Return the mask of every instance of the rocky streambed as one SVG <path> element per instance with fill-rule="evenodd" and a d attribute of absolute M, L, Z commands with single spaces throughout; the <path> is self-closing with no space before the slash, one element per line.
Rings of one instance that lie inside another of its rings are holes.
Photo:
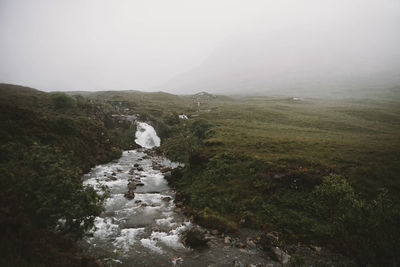
<path fill-rule="evenodd" d="M 164 177 L 170 170 L 180 165 L 165 158 L 153 155 L 149 149 L 140 149 L 138 150 L 125 151 L 120 159 L 94 168 L 85 177 L 84 184 L 92 186 L 100 191 L 101 187 L 107 186 L 110 194 L 105 204 L 105 212 L 95 220 L 96 229 L 92 231 L 93 236 L 84 240 L 84 246 L 93 254 L 100 258 L 103 262 L 113 266 L 228 266 L 280 266 L 278 262 L 272 261 L 262 249 L 256 232 L 244 235 L 228 236 L 215 230 L 209 230 L 201 228 L 186 218 L 175 204 L 174 199 L 175 194 L 169 187 Z M 205 245 L 192 248 L 198 241 Z"/>
<path fill-rule="evenodd" d="M 186 209 L 182 202 L 175 203 L 175 192 L 169 187 L 165 177 L 170 176 L 172 170 L 180 165 L 153 153 L 152 148 L 160 145 L 160 139 L 151 125 L 141 122 L 137 122 L 137 129 L 135 142 L 140 145 L 142 149 L 127 151 L 117 160 L 93 168 L 89 173 L 84 176 L 84 184 L 92 186 L 101 194 L 105 188 L 109 195 L 105 203 L 105 210 L 102 215 L 95 219 L 95 227 L 92 231 L 92 237 L 87 238 L 81 243 L 90 253 L 98 257 L 105 266 L 260 266 L 281 266 L 289 263 L 290 256 L 283 249 L 277 233 L 271 232 L 265 233 L 249 229 L 241 228 L 239 233 L 227 235 L 214 229 L 205 229 L 191 221 L 181 211 Z M 348 266 L 346 259 L 315 246 L 297 244 L 285 247 L 293 255 L 299 252 L 307 258 L 297 257 L 292 261 L 298 264 L 333 266 Z"/>

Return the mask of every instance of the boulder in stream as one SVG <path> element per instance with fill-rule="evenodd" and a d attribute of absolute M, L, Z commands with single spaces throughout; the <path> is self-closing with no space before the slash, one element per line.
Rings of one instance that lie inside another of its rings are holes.
<path fill-rule="evenodd" d="M 206 238 L 206 231 L 200 227 L 199 226 L 195 226 L 185 231 L 181 234 L 181 241 L 186 245 L 194 249 L 199 249 L 207 247 L 207 243 L 208 241 Z"/>
<path fill-rule="evenodd" d="M 135 195 L 133 191 L 129 191 L 125 193 L 124 196 L 126 198 L 129 200 L 130 200 L 134 199 Z"/>

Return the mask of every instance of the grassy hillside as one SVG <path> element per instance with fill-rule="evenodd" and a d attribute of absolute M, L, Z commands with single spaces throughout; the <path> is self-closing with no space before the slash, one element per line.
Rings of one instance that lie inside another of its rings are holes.
<path fill-rule="evenodd" d="M 190 208 L 186 210 L 201 222 L 211 227 L 218 227 L 222 230 L 236 230 L 238 225 L 277 230 L 289 240 L 293 240 L 323 244 L 350 254 L 365 264 L 393 258 L 392 256 L 385 257 L 383 252 L 371 252 L 371 248 L 381 247 L 385 251 L 396 250 L 393 240 L 400 241 L 396 221 L 400 220 L 399 205 L 400 181 L 398 175 L 400 167 L 400 93 L 388 99 L 377 94 L 379 97 L 356 99 L 325 100 L 319 99 L 296 99 L 285 97 L 212 97 L 202 102 L 196 113 L 191 113 L 193 120 L 181 123 L 174 132 L 175 134 L 163 142 L 162 150 L 167 156 L 187 162 L 184 171 L 175 173 L 171 181 L 181 193 L 181 198 Z M 334 191 L 336 195 L 335 209 L 342 205 L 341 211 L 334 214 L 323 200 Z M 382 199 L 392 199 L 385 211 L 377 210 Z M 374 235 L 394 237 L 392 241 L 381 240 Z M 317 190 L 318 185 L 327 190 L 329 195 Z M 331 177 L 322 185 L 325 176 Z M 360 237 L 356 240 L 352 232 Z"/>
<path fill-rule="evenodd" d="M 103 197 L 99 196 L 93 189 L 82 186 L 81 175 L 94 165 L 114 159 L 120 155 L 120 149 L 105 127 L 102 119 L 107 111 L 106 108 L 79 98 L 73 98 L 61 93 L 45 93 L 29 88 L 11 85 L 0 84 L 1 125 L 0 130 L 1 145 L 0 150 L 0 200 L 1 204 L 0 215 L 0 249 L 4 256 L 0 260 L 1 266 L 50 266 L 54 264 L 64 266 L 75 266 L 85 262 L 89 265 L 95 262 L 92 258 L 81 253 L 73 241 L 80 238 L 92 226 L 95 216 L 101 214 Z"/>

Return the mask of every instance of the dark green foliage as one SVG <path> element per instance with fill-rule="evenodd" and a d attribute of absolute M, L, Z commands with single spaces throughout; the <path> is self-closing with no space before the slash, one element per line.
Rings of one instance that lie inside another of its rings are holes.
<path fill-rule="evenodd" d="M 75 99 L 69 96 L 64 93 L 51 93 L 50 96 L 51 101 L 53 105 L 56 110 L 68 110 L 72 109 L 76 106 L 76 102 Z"/>
<path fill-rule="evenodd" d="M 324 177 L 322 184 L 317 186 L 314 191 L 315 199 L 318 204 L 323 207 L 320 211 L 320 214 L 327 216 L 332 224 L 336 223 L 338 213 L 341 214 L 351 205 L 354 200 L 355 196 L 353 189 L 349 183 L 342 177 L 340 175 L 332 174 L 332 175 Z M 328 213 L 324 215 L 324 211 L 328 211 Z"/>
<path fill-rule="evenodd" d="M 338 246 L 338 248 L 352 256 L 358 261 L 360 265 L 367 265 L 369 264 L 387 266 L 397 266 L 400 259 L 400 251 L 398 247 L 400 240 L 400 231 L 398 227 L 400 220 L 400 206 L 394 203 L 385 191 L 379 194 L 375 200 L 365 200 L 355 194 L 352 187 L 348 184 L 344 178 L 338 175 L 333 175 L 325 177 L 321 185 L 316 187 L 313 193 L 313 200 L 320 219 L 327 218 L 328 213 L 330 219 L 328 225 L 332 234 L 332 238 Z"/>
<path fill-rule="evenodd" d="M 76 124 L 74 120 L 66 116 L 60 115 L 54 120 L 51 126 L 53 131 L 58 134 L 67 136 L 70 135 L 76 135 L 79 133 L 79 129 L 77 124 Z"/>
<path fill-rule="evenodd" d="M 206 136 L 207 131 L 211 128 L 212 124 L 208 121 L 203 119 L 198 119 L 200 120 L 196 120 L 191 126 L 191 130 L 194 136 L 198 138 L 199 140 L 203 140 Z"/>
<path fill-rule="evenodd" d="M 14 154 L 7 161 L 3 161 L 1 165 L 1 169 L 6 179 L 2 179 L 1 184 L 1 195 L 6 199 L 1 203 L 8 203 L 7 207 L 10 212 L 26 218 L 30 222 L 26 222 L 38 229 L 55 230 L 57 225 L 60 232 L 72 234 L 77 237 L 81 237 L 84 232 L 93 226 L 94 217 L 99 215 L 102 210 L 102 202 L 104 196 L 100 197 L 92 188 L 88 187 L 84 188 L 80 178 L 80 171 L 73 164 L 68 156 L 63 154 L 55 148 L 34 144 L 26 151 L 21 154 L 13 153 L 16 147 L 11 144 L 4 149 L 9 150 L 9 155 Z M 60 224 L 58 220 L 65 220 L 65 223 Z"/>
<path fill-rule="evenodd" d="M 1 144 L 0 151 L 0 249 L 5 256 L 0 259 L 0 266 L 20 266 L 51 265 L 70 266 L 80 265 L 80 257 L 86 258 L 77 247 L 74 240 L 81 238 L 88 229 L 92 228 L 94 219 L 102 210 L 102 201 L 106 195 L 100 196 L 91 188 L 82 186 L 81 175 L 92 166 L 120 156 L 121 150 L 110 139 L 109 133 L 102 123 L 102 106 L 93 107 L 91 103 L 82 99 L 76 105 L 76 100 L 64 94 L 45 94 L 32 89 L 6 85 L 0 85 L 1 122 L 0 135 Z M 89 259 L 87 263 L 95 261 Z"/>

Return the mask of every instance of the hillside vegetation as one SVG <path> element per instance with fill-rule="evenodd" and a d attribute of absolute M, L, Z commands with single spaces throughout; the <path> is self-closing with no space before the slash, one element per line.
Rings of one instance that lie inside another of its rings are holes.
<path fill-rule="evenodd" d="M 104 196 L 100 196 L 91 188 L 82 186 L 81 175 L 94 165 L 109 161 L 120 156 L 120 144 L 115 137 L 110 135 L 104 125 L 103 120 L 107 111 L 107 107 L 92 103 L 82 98 L 73 98 L 61 93 L 45 93 L 29 88 L 11 85 L 0 84 L 1 123 L 0 132 L 1 141 L 0 156 L 0 171 L 1 175 L 0 186 L 0 248 L 3 256 L 0 260 L 1 266 L 50 265 L 72 266 L 95 261 L 91 257 L 83 255 L 76 246 L 74 240 L 81 238 L 87 230 L 92 228 L 94 218 L 101 213 Z"/>
<path fill-rule="evenodd" d="M 171 178 L 171 182 L 181 193 L 180 198 L 190 207 L 186 210 L 205 225 L 233 231 L 239 226 L 262 228 L 269 230 L 278 230 L 288 242 L 299 241 L 323 245 L 347 254 L 362 264 L 388 265 L 399 261 L 399 252 L 396 243 L 400 241 L 400 234 L 397 228 L 400 218 L 399 204 L 400 182 L 398 174 L 400 170 L 400 93 L 398 89 L 395 98 L 344 99 L 338 100 L 304 99 L 273 97 L 222 97 L 210 98 L 202 102 L 197 112 L 191 114 L 193 120 L 181 122 L 171 137 L 164 141 L 161 150 L 169 157 L 187 162 L 186 167 Z"/>
<path fill-rule="evenodd" d="M 104 92 L 88 93 L 84 96 L 105 103 L 120 100 L 132 113 L 136 113 L 153 124 L 162 138 L 162 146 L 157 151 L 174 160 L 185 162 L 185 168 L 174 172 L 169 181 L 178 191 L 176 200 L 186 203 L 185 212 L 203 225 L 225 231 L 237 231 L 241 227 L 250 227 L 268 230 L 277 230 L 288 243 L 303 242 L 326 246 L 356 259 L 359 264 L 387 265 L 399 261 L 397 244 L 400 240 L 400 234 L 397 226 L 400 219 L 399 203 L 400 183 L 398 176 L 400 169 L 400 92 L 398 87 L 379 91 L 369 91 L 364 97 L 325 99 L 256 96 L 216 96 L 205 93 L 189 96 L 175 96 L 163 93 L 117 92 Z M 177 115 L 183 113 L 189 116 L 190 120 L 178 119 Z"/>
<path fill-rule="evenodd" d="M 368 97 L 349 99 L 322 99 L 262 96 L 216 96 L 205 93 L 188 96 L 130 91 L 45 93 L 36 90 L 8 85 L 0 85 L 1 118 L 1 201 L 6 204 L 1 208 L 2 247 L 16 262 L 41 256 L 41 251 L 48 249 L 38 237 L 44 232 L 57 252 L 67 250 L 63 244 L 57 244 L 53 235 L 80 238 L 91 225 L 93 217 L 101 211 L 102 198 L 80 184 L 80 175 L 91 166 L 118 157 L 121 149 L 135 149 L 133 120 L 147 121 L 155 127 L 163 143 L 157 151 L 173 160 L 184 162 L 186 167 L 174 171 L 168 182 L 177 190 L 176 201 L 184 202 L 186 213 L 202 225 L 221 230 L 235 232 L 244 227 L 278 231 L 282 239 L 289 244 L 304 243 L 323 246 L 347 255 L 361 265 L 387 266 L 399 263 L 400 221 L 399 197 L 400 189 L 400 87 L 368 93 Z M 62 231 L 53 231 L 59 224 L 58 218 L 65 218 L 67 227 Z M 190 119 L 179 119 L 179 114 L 186 114 Z M 11 246 L 4 240 L 16 240 Z M 81 255 L 79 260 L 89 260 Z"/>

